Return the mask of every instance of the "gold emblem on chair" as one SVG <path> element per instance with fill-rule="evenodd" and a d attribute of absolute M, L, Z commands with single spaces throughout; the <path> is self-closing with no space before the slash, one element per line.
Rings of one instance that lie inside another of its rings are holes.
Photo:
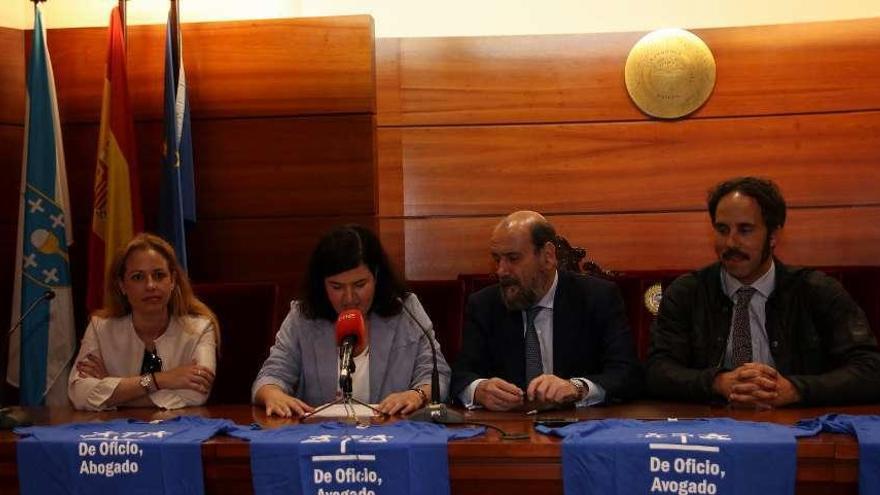
<path fill-rule="evenodd" d="M 662 286 L 660 282 L 656 282 L 647 289 L 644 294 L 644 298 L 643 298 L 645 307 L 652 315 L 656 316 L 658 313 L 660 304 L 662 297 Z"/>

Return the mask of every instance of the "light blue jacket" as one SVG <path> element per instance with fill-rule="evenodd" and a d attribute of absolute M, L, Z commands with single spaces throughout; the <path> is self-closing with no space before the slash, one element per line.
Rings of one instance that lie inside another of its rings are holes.
<path fill-rule="evenodd" d="M 278 331 L 275 342 L 252 387 L 252 399 L 262 385 L 275 384 L 287 393 L 314 407 L 335 400 L 338 386 L 338 352 L 335 340 L 335 323 L 321 318 L 310 320 L 301 315 L 298 301 L 292 301 L 290 311 Z M 406 312 L 402 311 L 399 315 L 385 318 L 369 312 L 370 380 L 370 403 L 378 403 L 391 393 L 404 391 L 416 386 L 430 383 L 432 367 L 431 349 L 423 333 Z M 446 400 L 450 378 L 450 370 L 435 338 L 431 322 L 415 295 L 411 294 L 403 300 L 406 306 L 428 331 L 437 349 L 441 400 Z"/>

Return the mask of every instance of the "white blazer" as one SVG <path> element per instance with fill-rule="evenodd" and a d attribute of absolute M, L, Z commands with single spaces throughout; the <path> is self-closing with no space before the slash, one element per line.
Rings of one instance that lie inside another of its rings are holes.
<path fill-rule="evenodd" d="M 90 353 L 100 356 L 108 373 L 108 377 L 101 379 L 80 376 L 75 366 L 70 370 L 68 394 L 75 409 L 94 411 L 112 409 L 104 404 L 124 377 L 140 376 L 145 345 L 135 332 L 130 315 L 124 317 L 108 319 L 93 317 L 84 335 L 76 363 Z M 216 341 L 213 326 L 206 317 L 188 317 L 172 318 L 165 333 L 155 341 L 156 352 L 162 361 L 162 370 L 168 370 L 195 362 L 214 371 L 216 367 Z M 208 395 L 189 389 L 172 390 L 163 389 L 150 394 L 149 398 L 157 407 L 171 409 L 204 404 Z"/>

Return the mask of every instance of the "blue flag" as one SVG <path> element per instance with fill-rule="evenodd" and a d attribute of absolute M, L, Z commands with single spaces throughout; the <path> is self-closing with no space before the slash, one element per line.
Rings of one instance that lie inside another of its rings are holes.
<path fill-rule="evenodd" d="M 160 195 L 159 234 L 173 245 L 180 265 L 186 270 L 188 266 L 186 248 L 186 222 L 196 222 L 194 175 L 190 115 L 185 72 L 183 64 L 181 37 L 173 10 L 169 14 L 166 30 L 164 107 L 164 125 L 165 135 L 163 149 L 163 162 Z"/>
<path fill-rule="evenodd" d="M 230 420 L 184 416 L 164 421 L 142 422 L 124 419 L 111 421 L 17 428 L 14 432 L 22 436 L 16 443 L 19 482 L 22 495 L 56 493 L 120 493 L 130 495 L 150 494 L 200 495 L 204 492 L 201 443 L 216 434 L 234 426 Z"/>
<path fill-rule="evenodd" d="M 481 434 L 485 429 L 475 428 L 452 430 L 436 424 L 401 421 L 390 425 L 356 426 L 339 423 L 326 423 L 302 425 L 263 430 L 239 428 L 228 433 L 233 436 L 250 440 L 251 466 L 255 495 L 308 493 L 313 494 L 332 493 L 406 495 L 414 494 L 449 495 L 447 440 L 468 438 Z"/>
<path fill-rule="evenodd" d="M 726 418 L 668 421 L 647 421 L 614 419 L 582 422 L 556 429 L 538 426 L 539 431 L 564 437 L 562 455 L 564 490 L 566 494 L 592 494 L 625 495 L 636 493 L 679 494 L 744 494 L 789 495 L 794 493 L 796 468 L 796 436 L 809 435 L 806 431 L 771 423 L 742 422 Z"/>
<path fill-rule="evenodd" d="M 53 74 L 38 2 L 35 6 L 35 20 L 27 83 L 27 109 L 15 277 L 12 310 L 13 324 L 30 309 L 20 326 L 9 337 L 8 383 L 20 387 L 20 400 L 23 405 L 67 405 L 67 377 L 75 346 L 75 337 L 68 250 L 72 237 L 66 174 Z"/>

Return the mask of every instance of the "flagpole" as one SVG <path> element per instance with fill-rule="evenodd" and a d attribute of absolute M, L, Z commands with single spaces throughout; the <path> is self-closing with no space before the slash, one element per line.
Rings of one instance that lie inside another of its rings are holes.
<path fill-rule="evenodd" d="M 171 0 L 171 5 L 172 55 L 174 71 L 174 84 L 176 88 L 179 81 L 180 65 L 180 41 L 181 37 L 179 17 L 179 4 L 177 0 Z"/>
<path fill-rule="evenodd" d="M 125 49 L 126 59 L 128 58 L 129 46 L 128 40 L 127 7 L 127 0 L 118 0 L 118 4 L 123 30 L 123 37 L 124 45 Z"/>

